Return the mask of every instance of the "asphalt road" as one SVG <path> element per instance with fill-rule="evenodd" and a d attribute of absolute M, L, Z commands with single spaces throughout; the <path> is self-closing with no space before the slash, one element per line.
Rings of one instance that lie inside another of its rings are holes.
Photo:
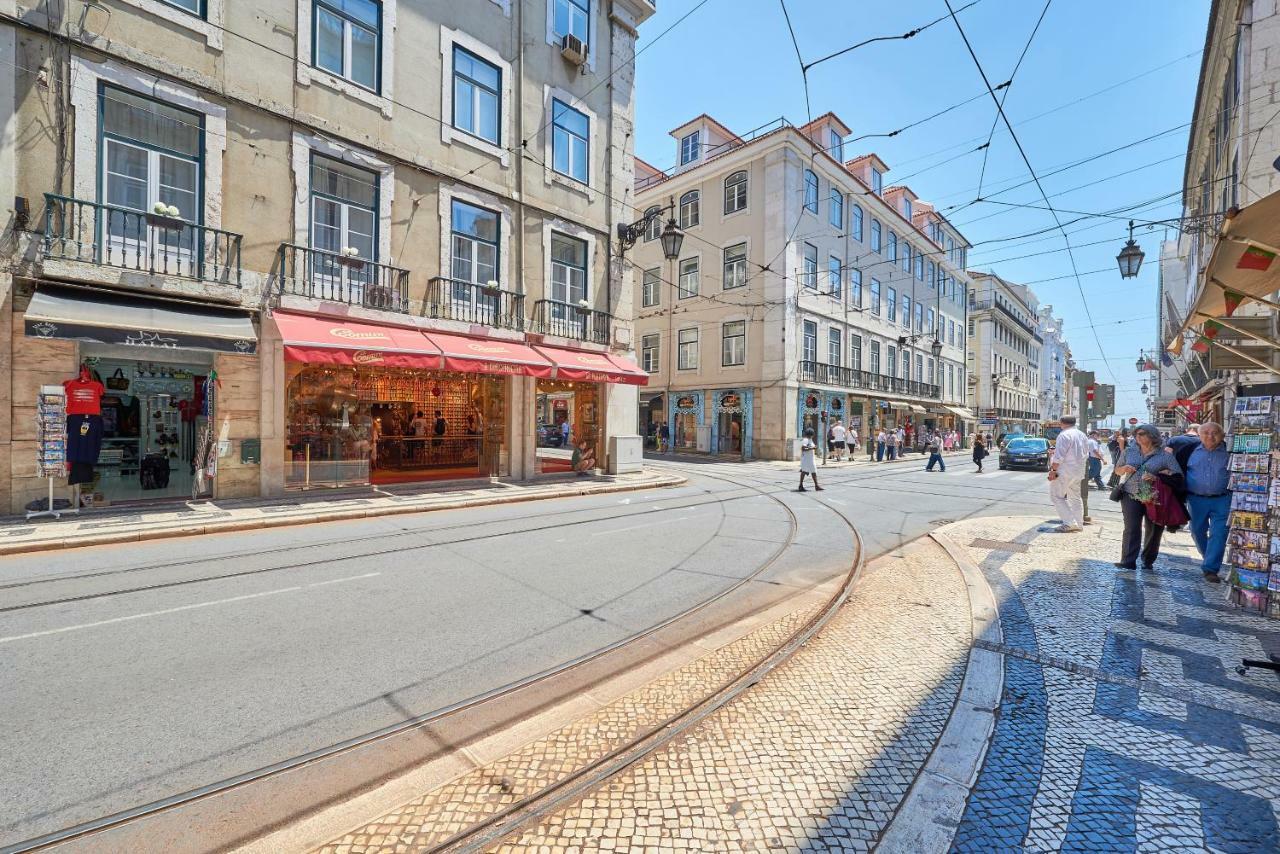
<path fill-rule="evenodd" d="M 796 494 L 794 470 L 763 463 L 656 462 L 683 470 L 691 481 L 681 488 L 138 543 L 0 558 L 0 728 L 6 743 L 0 767 L 0 848 L 242 773 L 461 701 L 615 642 L 751 578 L 727 600 L 745 612 L 847 571 L 852 553 L 851 521 L 862 535 L 872 558 L 949 521 L 973 515 L 1052 514 L 1042 474 L 994 471 L 978 477 L 965 462 L 944 474 L 915 464 L 827 468 L 820 473 L 826 491 Z M 1118 518 L 1102 493 L 1093 493 L 1094 518 Z"/>

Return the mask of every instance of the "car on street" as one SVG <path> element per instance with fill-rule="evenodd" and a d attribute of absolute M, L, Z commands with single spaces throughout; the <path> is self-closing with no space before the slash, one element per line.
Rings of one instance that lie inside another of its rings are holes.
<path fill-rule="evenodd" d="M 544 424 L 538 426 L 538 446 L 558 448 L 564 444 L 562 432 L 558 425 L 552 425 Z"/>
<path fill-rule="evenodd" d="M 1018 436 L 1010 439 L 1001 450 L 999 460 L 999 468 L 1003 470 L 1010 468 L 1027 468 L 1048 471 L 1050 450 L 1048 440 L 1042 437 Z"/>

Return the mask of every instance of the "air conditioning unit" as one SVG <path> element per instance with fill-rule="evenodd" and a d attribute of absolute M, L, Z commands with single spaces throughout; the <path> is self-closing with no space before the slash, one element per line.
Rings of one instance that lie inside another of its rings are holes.
<path fill-rule="evenodd" d="M 567 34 L 562 37 L 561 52 L 564 58 L 576 66 L 586 65 L 588 54 L 587 46 L 576 36 L 572 34 Z"/>

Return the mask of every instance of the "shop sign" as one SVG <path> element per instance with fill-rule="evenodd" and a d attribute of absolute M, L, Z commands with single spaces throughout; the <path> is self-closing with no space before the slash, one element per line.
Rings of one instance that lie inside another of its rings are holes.
<path fill-rule="evenodd" d="M 839 398 L 834 398 L 831 402 L 831 408 L 834 412 L 838 413 L 842 411 L 844 404 L 843 399 Z"/>
<path fill-rule="evenodd" d="M 393 339 L 388 335 L 384 333 L 376 331 L 359 331 L 344 327 L 331 327 L 329 331 L 330 335 L 337 338 L 348 341 L 360 341 L 377 340 L 389 342 L 393 342 Z"/>
<path fill-rule="evenodd" d="M 686 395 L 676 399 L 676 408 L 681 409 L 695 409 L 697 404 L 695 397 L 690 395 Z"/>
<path fill-rule="evenodd" d="M 815 394 L 809 394 L 805 396 L 805 408 L 813 410 L 817 410 L 820 404 L 819 397 Z"/>
<path fill-rule="evenodd" d="M 352 363 L 356 365 L 376 365 L 384 362 L 384 357 L 382 353 L 377 351 L 357 350 L 352 353 Z"/>
<path fill-rule="evenodd" d="M 727 392 L 722 395 L 720 399 L 720 406 L 724 409 L 736 409 L 741 407 L 741 397 L 735 392 Z"/>

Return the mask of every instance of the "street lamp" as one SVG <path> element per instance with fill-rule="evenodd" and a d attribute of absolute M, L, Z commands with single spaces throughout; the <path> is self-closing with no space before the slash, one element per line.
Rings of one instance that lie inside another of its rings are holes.
<path fill-rule="evenodd" d="M 1148 383 L 1144 382 L 1141 387 L 1140 391 L 1145 395 L 1149 392 L 1149 388 Z"/>
<path fill-rule="evenodd" d="M 939 338 L 935 337 L 930 346 L 931 353 L 935 359 L 941 356 L 943 345 Z"/>
<path fill-rule="evenodd" d="M 1129 239 L 1117 256 L 1117 261 L 1122 279 L 1137 277 L 1144 258 L 1144 253 L 1133 238 L 1134 221 L 1129 221 Z"/>
<path fill-rule="evenodd" d="M 647 231 L 654 220 L 659 220 L 664 210 L 674 212 L 674 200 L 664 209 L 653 209 L 640 219 L 632 223 L 618 223 L 617 234 L 621 247 L 621 253 L 634 246 Z M 664 254 L 669 261 L 678 257 L 683 240 L 683 234 L 677 227 L 674 216 L 670 216 L 660 238 Z"/>
<path fill-rule="evenodd" d="M 660 237 L 664 255 L 669 260 L 673 260 L 679 257 L 684 235 L 677 227 L 674 217 L 670 217 Z"/>

